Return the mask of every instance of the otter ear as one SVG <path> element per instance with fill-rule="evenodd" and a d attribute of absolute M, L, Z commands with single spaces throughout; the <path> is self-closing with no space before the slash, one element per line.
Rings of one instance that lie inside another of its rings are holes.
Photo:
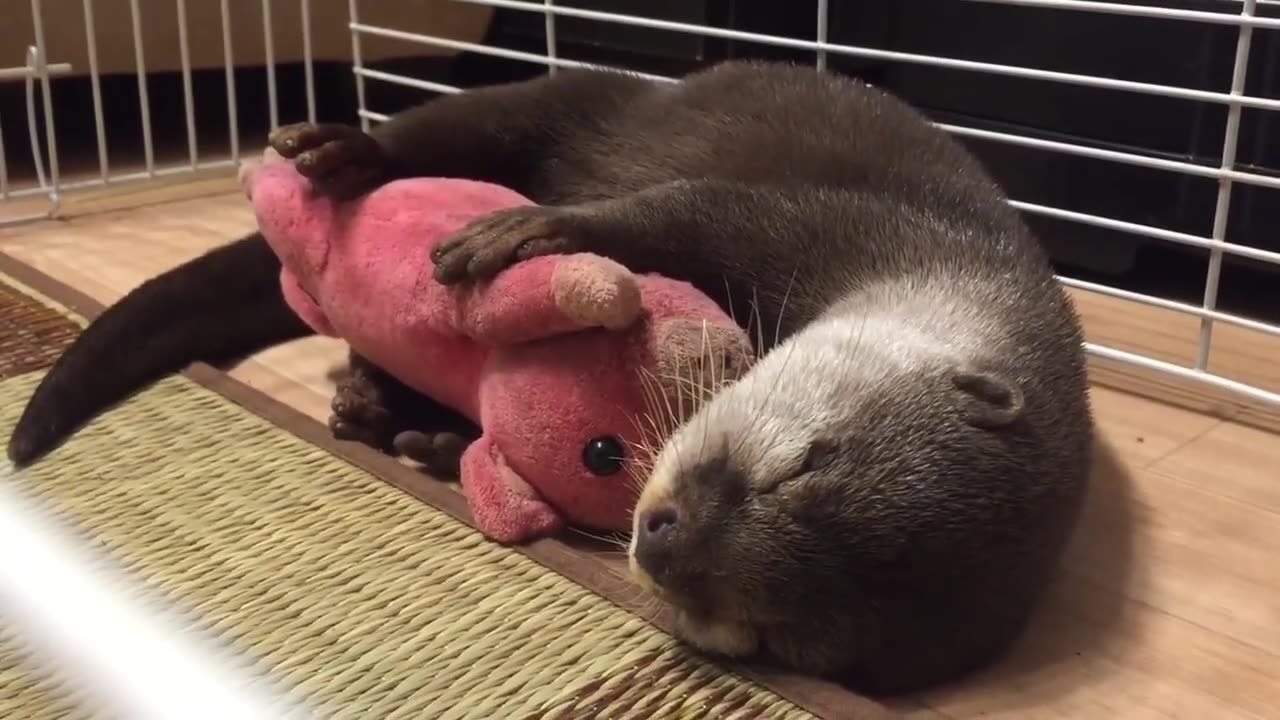
<path fill-rule="evenodd" d="M 956 392 L 959 407 L 967 422 L 976 427 L 987 429 L 997 429 L 1008 425 L 1021 418 L 1025 405 L 1024 396 L 1020 388 L 1008 379 L 998 374 L 965 366 L 956 370 L 951 379 Z"/>

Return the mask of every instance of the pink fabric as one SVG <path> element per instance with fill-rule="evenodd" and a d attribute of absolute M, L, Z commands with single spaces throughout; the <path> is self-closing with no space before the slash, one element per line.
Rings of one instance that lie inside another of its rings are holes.
<path fill-rule="evenodd" d="M 481 531 L 500 542 L 520 542 L 559 531 L 565 524 L 609 531 L 627 531 L 639 483 L 628 470 L 609 476 L 594 476 L 583 465 L 583 447 L 594 438 L 611 435 L 623 440 L 633 458 L 646 410 L 645 373 L 659 374 L 660 359 L 674 350 L 660 344 L 664 322 L 691 321 L 723 329 L 738 355 L 750 353 L 745 334 L 711 300 L 687 284 L 656 276 L 633 275 L 610 260 L 586 254 L 534 258 L 507 269 L 487 284 L 445 288 L 434 281 L 431 248 L 479 215 L 530 202 L 508 189 L 467 180 L 428 178 L 394 181 L 351 203 L 339 204 L 312 193 L 309 183 L 287 162 L 270 158 L 242 175 L 261 230 L 284 264 L 281 282 L 287 302 L 317 333 L 340 337 L 362 355 L 417 390 L 459 410 L 480 425 L 484 436 L 467 450 L 462 465 L 461 485 Z"/>

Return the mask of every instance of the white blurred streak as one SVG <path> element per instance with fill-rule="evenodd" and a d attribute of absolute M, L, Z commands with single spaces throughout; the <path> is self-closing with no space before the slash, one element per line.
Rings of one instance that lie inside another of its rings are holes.
<path fill-rule="evenodd" d="M 105 563 L 13 490 L 14 470 L 0 466 L 0 566 L 0 620 L 22 639 L 44 669 L 113 711 L 106 714 L 136 720 L 249 720 L 304 716 L 295 709 L 289 713 L 279 701 L 262 691 L 263 681 L 232 672 L 228 657 L 184 630 L 160 607 L 130 599 L 124 580 L 115 573 L 102 571 Z"/>

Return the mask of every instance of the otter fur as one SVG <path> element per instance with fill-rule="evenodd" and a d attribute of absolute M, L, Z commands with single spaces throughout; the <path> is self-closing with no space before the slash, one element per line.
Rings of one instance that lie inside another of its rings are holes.
<path fill-rule="evenodd" d="M 435 252 L 436 278 L 453 284 L 483 281 L 523 257 L 583 251 L 605 255 L 633 269 L 691 281 L 733 313 L 758 321 L 761 359 L 744 377 L 710 397 L 656 454 L 635 518 L 629 554 L 635 578 L 677 608 L 679 635 L 708 652 L 742 658 L 763 652 L 801 671 L 823 674 L 877 694 L 906 692 L 954 679 L 991 661 L 1014 641 L 1053 574 L 1080 509 L 1088 475 L 1092 430 L 1080 323 L 1039 244 L 975 157 L 907 104 L 853 79 L 782 64 L 730 61 L 667 84 L 609 71 L 571 71 L 434 99 L 364 133 L 340 125 L 290 126 L 270 141 L 323 191 L 349 198 L 396 176 L 456 176 L 505 184 L 540 204 L 481 218 Z M 71 347 L 37 390 L 9 442 L 11 458 L 31 463 L 114 398 L 185 364 L 268 342 L 251 317 L 197 343 L 163 342 L 182 319 L 156 324 L 165 307 L 188 306 L 217 283 L 199 259 L 157 280 L 167 291 L 129 294 Z M 335 425 L 364 440 L 386 436 L 390 418 L 378 384 L 354 403 L 335 399 Z M 236 243 L 257 275 L 279 271 L 252 234 Z M 115 343 L 131 349 L 91 360 L 88 351 Z M 298 327 L 274 327 L 276 341 L 296 336 Z M 254 302 L 277 303 L 276 295 L 255 288 Z M 80 397 L 69 389 L 105 387 Z"/>

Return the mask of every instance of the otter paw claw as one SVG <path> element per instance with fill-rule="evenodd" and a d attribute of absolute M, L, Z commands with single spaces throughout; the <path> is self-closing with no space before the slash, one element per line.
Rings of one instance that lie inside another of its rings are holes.
<path fill-rule="evenodd" d="M 375 187 L 385 174 L 387 163 L 380 147 L 372 137 L 357 128 L 338 124 L 297 123 L 280 127 L 268 136 L 269 147 L 285 158 L 293 160 L 296 169 L 311 181 L 318 190 L 337 199 L 350 199 Z"/>
<path fill-rule="evenodd" d="M 570 213 L 564 209 L 538 206 L 525 206 L 495 212 L 477 219 L 434 249 L 431 255 L 437 281 L 443 284 L 454 284 L 467 279 L 478 280 L 489 279 L 505 268 L 521 260 L 537 256 L 577 251 L 570 231 Z"/>

